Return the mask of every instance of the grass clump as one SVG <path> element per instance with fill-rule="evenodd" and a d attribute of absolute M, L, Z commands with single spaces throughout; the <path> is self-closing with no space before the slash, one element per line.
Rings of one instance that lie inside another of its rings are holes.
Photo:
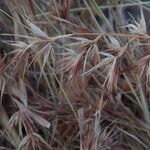
<path fill-rule="evenodd" d="M 53 0 L 49 1 L 45 0 L 9 1 L 5 0 L 4 4 L 9 10 L 1 10 L 4 20 L 4 16 L 12 19 L 13 23 L 11 27 L 14 31 L 0 33 L 4 43 L 10 46 L 6 48 L 1 47 L 0 64 L 0 130 L 1 135 L 0 149 L 35 150 L 105 150 L 148 150 L 150 146 L 150 104 L 149 100 L 150 94 L 149 86 L 150 82 L 150 61 L 149 44 L 150 38 L 149 34 L 148 21 L 149 6 L 150 2 L 146 1 L 124 1 L 75 0 Z"/>

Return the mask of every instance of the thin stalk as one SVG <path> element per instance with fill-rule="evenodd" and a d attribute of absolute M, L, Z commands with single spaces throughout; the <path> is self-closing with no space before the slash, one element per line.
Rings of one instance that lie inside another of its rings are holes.
<path fill-rule="evenodd" d="M 113 31 L 112 27 L 109 22 L 107 18 L 105 16 L 103 12 L 99 7 L 95 1 L 96 0 L 91 0 L 90 2 L 94 7 L 96 9 L 94 9 L 99 17 L 103 20 L 106 26 L 108 27 L 109 31 Z"/>
<path fill-rule="evenodd" d="M 105 5 L 97 6 L 101 9 L 107 9 L 115 7 L 130 7 L 137 6 L 140 4 L 137 2 L 132 3 L 121 4 L 115 5 Z M 86 7 L 81 7 L 79 8 L 73 8 L 72 7 L 71 12 L 81 11 L 89 9 Z M 146 1 L 148 2 L 141 2 L 142 5 L 146 5 L 150 4 L 150 1 Z"/>
<path fill-rule="evenodd" d="M 103 32 L 103 30 L 100 26 L 95 17 L 91 9 L 91 7 L 89 7 L 88 2 L 87 4 L 86 0 L 84 0 L 85 5 L 88 7 L 88 10 L 92 18 L 100 32 Z"/>

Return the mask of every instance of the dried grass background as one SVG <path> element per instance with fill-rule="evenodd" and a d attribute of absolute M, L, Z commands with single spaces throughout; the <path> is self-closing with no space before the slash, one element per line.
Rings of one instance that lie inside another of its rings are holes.
<path fill-rule="evenodd" d="M 150 150 L 150 44 L 150 28 L 149 16 L 150 6 L 150 1 L 129 0 L 46 0 L 2 0 L 0 3 L 1 8 L 0 11 L 1 39 L 0 54 L 0 150 L 78 150 Z"/>

